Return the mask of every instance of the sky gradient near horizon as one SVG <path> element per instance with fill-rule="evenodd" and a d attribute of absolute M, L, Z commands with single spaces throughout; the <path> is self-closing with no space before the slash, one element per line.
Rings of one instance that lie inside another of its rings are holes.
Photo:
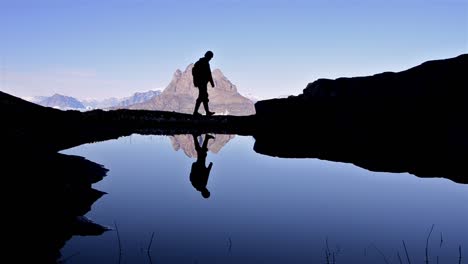
<path fill-rule="evenodd" d="M 204 1 L 182 0 L 121 0 L 107 1 L 85 0 L 0 0 L 0 90 L 20 97 L 47 95 L 57 93 L 80 98 L 103 98 L 128 96 L 132 93 L 165 88 L 178 68 L 183 70 L 209 50 L 213 51 L 212 69 L 219 68 L 242 94 L 268 98 L 301 93 L 308 83 L 320 78 L 333 78 L 369 75 L 385 71 L 401 71 L 429 60 L 449 58 L 468 52 L 468 0 L 319 0 L 315 1 L 301 0 L 208 0 Z"/>

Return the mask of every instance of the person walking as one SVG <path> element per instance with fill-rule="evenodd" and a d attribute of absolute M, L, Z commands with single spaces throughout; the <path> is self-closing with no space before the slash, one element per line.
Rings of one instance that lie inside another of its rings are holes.
<path fill-rule="evenodd" d="M 193 115 L 201 116 L 201 115 L 198 111 L 202 102 L 207 116 L 212 116 L 215 112 L 209 111 L 209 108 L 208 101 L 209 103 L 207 87 L 209 82 L 214 89 L 215 85 L 213 81 L 210 65 L 209 62 L 213 57 L 214 55 L 212 51 L 207 51 L 204 56 L 197 61 L 194 65 L 192 69 L 193 82 L 194 86 L 198 88 L 199 92 L 198 97 L 196 100 L 195 107 Z"/>

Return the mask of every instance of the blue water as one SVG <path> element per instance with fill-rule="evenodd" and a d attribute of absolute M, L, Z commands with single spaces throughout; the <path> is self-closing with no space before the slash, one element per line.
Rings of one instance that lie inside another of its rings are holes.
<path fill-rule="evenodd" d="M 468 256 L 468 185 L 458 184 L 443 178 L 422 179 L 410 174 L 373 172 L 349 164 L 313 159 L 284 159 L 262 155 L 253 151 L 254 138 L 250 137 L 234 136 L 220 149 L 208 152 L 206 163 L 214 163 L 206 186 L 212 195 L 206 200 L 192 185 L 189 177 L 192 163 L 197 159 L 188 153 L 194 144 L 178 150 L 169 137 L 133 135 L 114 140 L 79 146 L 61 152 L 82 156 L 109 169 L 107 176 L 92 187 L 108 193 L 97 201 L 86 216 L 96 223 L 114 228 L 100 236 L 72 237 L 61 251 L 63 258 L 69 263 L 332 263 L 334 257 L 335 263 L 399 263 L 397 253 L 407 263 L 403 240 L 412 263 L 424 263 L 426 242 L 430 229 L 434 225 L 428 244 L 429 263 L 451 263 L 458 263 L 460 245 L 463 254 Z M 153 231 L 154 236 L 149 253 L 147 251 Z M 121 240 L 120 248 L 117 234 Z"/>

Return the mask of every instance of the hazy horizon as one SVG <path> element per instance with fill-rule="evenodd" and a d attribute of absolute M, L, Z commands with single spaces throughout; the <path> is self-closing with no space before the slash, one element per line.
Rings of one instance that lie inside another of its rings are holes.
<path fill-rule="evenodd" d="M 318 1 L 292 0 L 264 1 L 212 0 L 200 2 L 184 0 L 179 1 L 121 0 L 108 3 L 85 0 L 59 1 L 6 0 L 0 2 L 0 90 L 19 97 L 48 96 L 56 93 L 81 99 L 123 98 L 137 92 L 152 90 L 162 90 L 169 84 L 174 72 L 194 62 L 208 50 L 213 50 L 215 55 L 211 63 L 212 69 L 219 68 L 238 89 L 241 94 L 267 98 L 300 94 L 308 83 L 320 78 L 334 78 L 370 75 L 387 71 L 401 71 L 430 60 L 451 58 L 468 52 L 468 1 L 462 0 L 445 1 L 441 0 L 383 1 L 358 0 L 354 1 Z"/>

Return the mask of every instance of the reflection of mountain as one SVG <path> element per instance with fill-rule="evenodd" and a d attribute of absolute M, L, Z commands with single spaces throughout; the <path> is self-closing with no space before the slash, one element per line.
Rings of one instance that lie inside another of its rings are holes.
<path fill-rule="evenodd" d="M 170 83 L 160 95 L 144 103 L 132 105 L 125 108 L 132 109 L 158 110 L 169 111 L 173 111 L 183 113 L 193 113 L 195 102 L 198 95 L 198 90 L 193 84 L 193 79 L 191 74 L 191 70 L 194 64 L 190 64 L 184 72 L 177 70 L 174 74 L 172 81 Z M 251 115 L 255 113 L 254 105 L 252 101 L 238 93 L 236 86 L 227 79 L 219 69 L 215 69 L 212 74 L 215 85 L 215 89 L 208 85 L 209 100 L 210 109 L 218 114 L 225 114 L 241 116 L 242 115 Z"/>
<path fill-rule="evenodd" d="M 187 156 L 191 158 L 197 158 L 197 153 L 196 153 L 192 135 L 188 134 L 189 135 L 174 135 L 169 137 L 171 141 L 173 148 L 177 151 L 182 149 Z M 224 145 L 225 146 L 232 138 L 236 137 L 233 135 L 216 134 L 214 139 L 210 140 L 208 144 L 208 150 L 214 153 L 218 153 Z M 198 139 L 202 141 L 202 135 Z"/>
<path fill-rule="evenodd" d="M 6 219 L 9 230 L 6 241 L 15 241 L 26 240 L 19 245 L 15 243 L 7 244 L 7 250 L 10 245 L 13 251 L 5 250 L 8 255 L 20 248 L 23 254 L 15 254 L 16 261 L 10 262 L 33 263 L 54 263 L 63 258 L 60 253 L 61 249 L 72 236 L 99 235 L 109 229 L 91 221 L 84 216 L 91 208 L 92 204 L 106 193 L 91 188 L 91 184 L 101 180 L 108 170 L 99 165 L 80 157 L 53 153 L 41 152 L 31 149 L 20 152 L 14 150 L 15 146 L 7 146 L 8 151 L 3 155 L 2 170 L 3 180 L 8 182 L 8 186 L 14 188 L 6 200 L 7 205 L 12 207 L 13 216 Z"/>

